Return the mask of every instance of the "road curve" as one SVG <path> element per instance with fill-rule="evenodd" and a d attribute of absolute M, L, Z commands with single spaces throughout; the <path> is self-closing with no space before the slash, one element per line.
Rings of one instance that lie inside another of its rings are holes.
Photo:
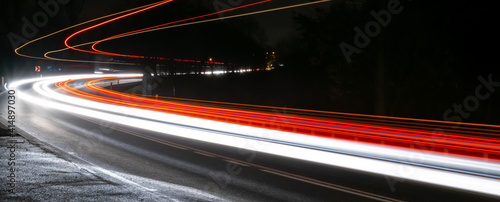
<path fill-rule="evenodd" d="M 357 122 L 336 121 L 305 116 L 276 114 L 228 107 L 210 107 L 182 102 L 162 101 L 110 91 L 98 86 L 120 77 L 121 82 L 133 82 L 138 75 L 79 75 L 31 79 L 10 84 L 8 88 L 15 90 L 19 99 L 19 127 L 37 138 L 96 166 L 97 171 L 133 184 L 146 191 L 169 195 L 165 190 L 176 188 L 186 195 L 196 192 L 198 197 L 213 200 L 275 200 L 294 201 L 355 200 L 372 199 L 385 201 L 439 198 L 483 198 L 490 199 L 500 192 L 499 167 L 495 152 L 499 142 L 494 137 L 450 134 L 436 147 L 462 148 L 463 144 L 468 145 L 466 152 L 458 155 L 407 148 L 403 146 L 375 144 L 361 141 L 349 141 L 346 136 L 356 134 L 371 134 L 375 132 L 389 134 L 378 140 L 389 141 L 404 140 L 415 133 L 419 134 L 418 138 L 425 138 L 423 130 L 391 127 Z M 487 152 L 493 158 L 486 160 L 475 157 L 472 152 Z M 332 134 L 334 130 L 342 138 L 326 137 L 321 133 Z M 427 196 L 418 193 L 436 193 Z M 366 137 L 356 136 L 359 140 Z"/>

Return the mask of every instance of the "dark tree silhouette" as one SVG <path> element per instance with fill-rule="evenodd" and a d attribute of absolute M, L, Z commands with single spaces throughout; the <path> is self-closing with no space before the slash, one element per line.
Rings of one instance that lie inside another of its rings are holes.
<path fill-rule="evenodd" d="M 369 1 L 353 6 L 352 1 L 344 1 L 333 3 L 329 9 L 317 11 L 315 16 L 296 15 L 295 19 L 299 35 L 288 38 L 281 43 L 279 51 L 289 68 L 297 78 L 308 76 L 304 85 L 309 85 L 315 81 L 322 81 L 328 86 L 325 90 L 329 97 L 329 104 L 333 110 L 396 116 L 403 116 L 438 119 L 442 119 L 443 112 L 456 102 L 461 102 L 468 94 L 472 94 L 474 90 L 468 91 L 477 85 L 477 76 L 499 71 L 492 67 L 493 61 L 490 52 L 485 51 L 493 37 L 491 31 L 482 31 L 494 26 L 492 12 L 487 5 L 470 1 L 400 1 L 403 8 L 401 13 L 392 15 L 390 23 L 385 27 L 381 26 L 380 33 L 370 38 L 370 42 L 366 47 L 360 48 L 360 52 L 351 55 L 352 62 L 348 63 L 339 45 L 343 42 L 354 45 L 353 39 L 357 35 L 353 28 L 358 27 L 365 32 L 366 24 L 376 20 L 369 12 L 378 12 L 387 8 L 388 1 Z M 490 121 L 479 117 L 470 121 L 485 122 Z M 492 103 L 488 102 L 483 105 L 484 109 L 491 108 Z M 483 117 L 490 116 L 491 112 L 484 112 Z M 321 84 L 310 88 L 320 88 Z"/>

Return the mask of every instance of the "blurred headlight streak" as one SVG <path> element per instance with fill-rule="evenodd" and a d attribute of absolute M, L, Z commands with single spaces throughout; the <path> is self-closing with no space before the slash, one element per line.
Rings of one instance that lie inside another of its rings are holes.
<path fill-rule="evenodd" d="M 200 141 L 245 149 L 297 159 L 362 171 L 423 182 L 492 195 L 500 196 L 500 164 L 496 161 L 485 161 L 478 159 L 400 148 L 301 134 L 265 128 L 242 125 L 151 110 L 125 105 L 132 101 L 113 101 L 118 104 L 110 104 L 105 102 L 113 99 L 102 96 L 91 97 L 81 92 L 68 93 L 72 89 L 54 88 L 55 83 L 71 80 L 88 79 L 139 77 L 142 75 L 121 74 L 115 75 L 83 75 L 52 77 L 23 80 L 10 84 L 9 88 L 19 91 L 19 98 L 30 103 L 61 111 L 103 120 L 151 131 Z M 253 148 L 247 148 L 243 145 L 258 145 Z M 137 105 L 145 105 L 144 102 Z"/>

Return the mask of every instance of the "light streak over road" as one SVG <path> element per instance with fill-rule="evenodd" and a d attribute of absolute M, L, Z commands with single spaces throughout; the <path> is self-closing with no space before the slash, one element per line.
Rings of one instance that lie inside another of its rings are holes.
<path fill-rule="evenodd" d="M 219 107 L 209 107 L 177 101 L 158 100 L 111 91 L 97 85 L 111 79 L 141 78 L 138 75 L 78 75 L 74 76 L 53 77 L 24 80 L 9 84 L 9 89 L 16 89 L 23 101 L 60 111 L 112 122 L 164 134 L 166 136 L 175 136 L 215 144 L 246 149 L 291 158 L 422 182 L 492 195 L 500 196 L 500 162 L 499 154 L 500 142 L 495 136 L 498 132 L 498 126 L 490 126 L 482 132 L 491 136 L 482 135 L 464 134 L 448 132 L 439 137 L 433 137 L 431 129 L 414 129 L 404 125 L 398 126 L 394 123 L 390 126 L 365 122 L 334 120 L 326 118 L 314 118 L 309 111 L 307 116 L 293 115 L 279 115 L 253 110 L 241 109 L 242 105 Z M 22 89 L 35 89 L 36 95 L 25 93 Z M 260 146 L 256 148 L 244 148 L 247 142 Z M 435 145 L 433 150 L 426 150 L 422 145 L 428 148 L 431 144 Z M 488 159 L 483 159 L 477 154 L 487 154 Z M 401 167 L 411 170 L 411 173 L 401 171 Z M 414 155 L 422 158 L 411 159 Z M 435 124 L 432 120 L 425 124 Z M 360 115 L 356 117 L 368 118 Z"/>

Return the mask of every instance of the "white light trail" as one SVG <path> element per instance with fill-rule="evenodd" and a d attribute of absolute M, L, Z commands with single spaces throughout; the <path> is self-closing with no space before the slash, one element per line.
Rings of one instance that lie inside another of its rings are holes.
<path fill-rule="evenodd" d="M 112 122 L 151 131 L 200 141 L 245 149 L 297 159 L 395 177 L 450 187 L 493 195 L 500 196 L 500 180 L 492 177 L 487 177 L 470 174 L 466 172 L 456 172 L 432 168 L 424 165 L 438 166 L 465 171 L 476 172 L 500 176 L 500 167 L 497 163 L 465 158 L 461 158 L 430 153 L 372 145 L 363 143 L 317 137 L 267 129 L 220 122 L 184 116 L 96 102 L 66 95 L 52 89 L 54 83 L 71 79 L 111 77 L 142 76 L 140 75 L 121 75 L 84 75 L 29 79 L 20 81 L 9 85 L 10 88 L 19 88 L 29 84 L 38 95 L 18 90 L 22 96 L 18 96 L 28 102 L 57 110 Z M 380 159 L 367 158 L 367 156 L 378 157 Z"/>

